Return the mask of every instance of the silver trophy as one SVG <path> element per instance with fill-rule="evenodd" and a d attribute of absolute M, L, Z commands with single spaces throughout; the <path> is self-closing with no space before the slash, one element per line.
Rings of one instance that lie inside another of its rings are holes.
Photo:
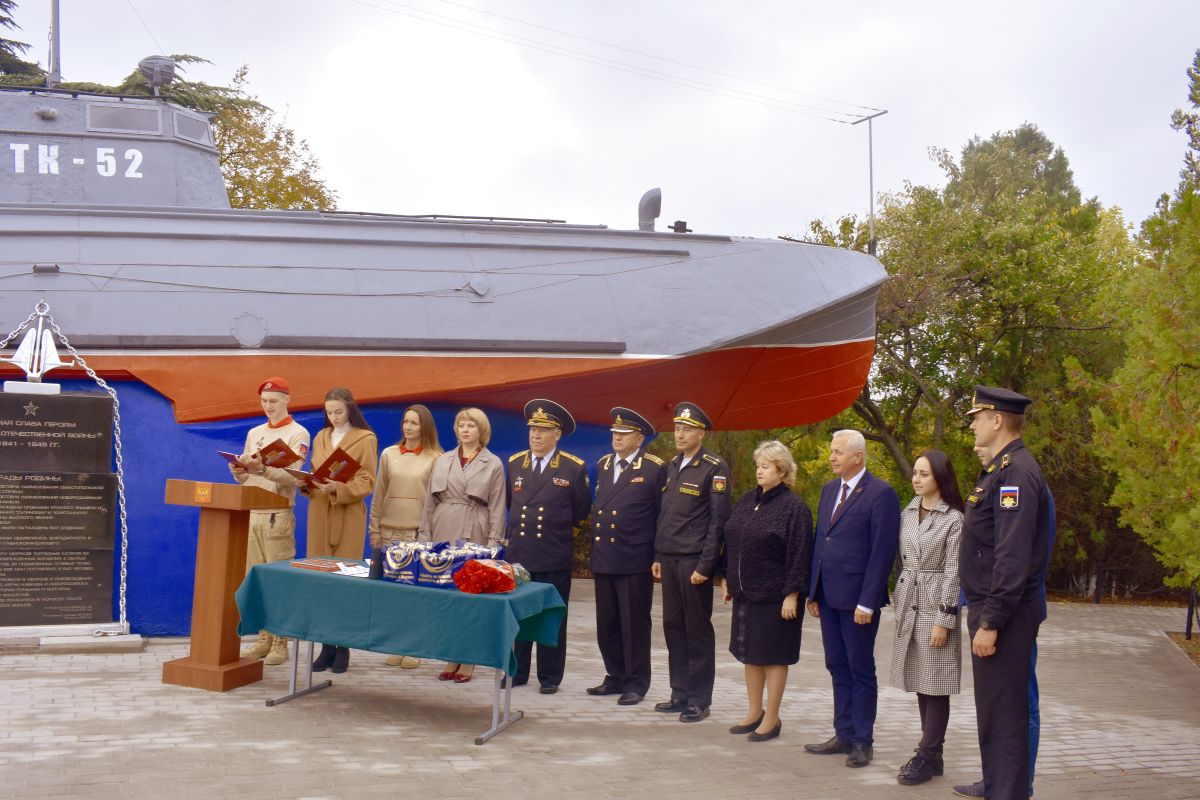
<path fill-rule="evenodd" d="M 39 302 L 35 308 L 34 320 L 27 322 L 30 326 L 12 358 L 0 357 L 0 361 L 13 364 L 21 368 L 27 375 L 28 381 L 5 381 L 3 385 L 4 392 L 42 395 L 59 394 L 61 389 L 60 385 L 55 383 L 44 383 L 42 379 L 46 372 L 56 368 L 74 366 L 74 361 L 66 362 L 62 361 L 55 345 L 52 331 L 47 328 L 46 321 L 49 314 L 49 306 L 44 302 Z"/>

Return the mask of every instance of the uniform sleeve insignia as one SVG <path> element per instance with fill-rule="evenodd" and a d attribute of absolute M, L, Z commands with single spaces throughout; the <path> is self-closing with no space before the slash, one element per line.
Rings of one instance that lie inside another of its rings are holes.
<path fill-rule="evenodd" d="M 1019 507 L 1019 486 L 1000 486 L 1000 507 L 1006 509 L 1013 510 Z"/>
<path fill-rule="evenodd" d="M 722 463 L 721 459 L 706 452 L 703 456 L 704 460 L 715 465 L 719 465 Z"/>
<path fill-rule="evenodd" d="M 571 461 L 578 465 L 583 466 L 585 462 L 580 458 L 574 455 L 564 451 L 558 451 L 558 455 Z M 557 461 L 557 454 L 555 459 Z"/>
<path fill-rule="evenodd" d="M 725 492 L 727 483 L 727 480 L 725 476 L 714 476 L 712 482 L 712 491 L 719 493 Z"/>
<path fill-rule="evenodd" d="M 525 456 L 529 451 L 527 450 L 525 451 L 521 451 L 509 457 L 508 462 L 511 463 Z"/>
<path fill-rule="evenodd" d="M 662 459 L 650 453 L 645 453 L 644 458 L 660 466 L 664 465 L 665 463 Z"/>

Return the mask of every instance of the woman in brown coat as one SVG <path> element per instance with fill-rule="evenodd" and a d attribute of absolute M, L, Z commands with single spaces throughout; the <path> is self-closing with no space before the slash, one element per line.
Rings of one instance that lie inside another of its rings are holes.
<path fill-rule="evenodd" d="M 964 507 L 951 461 L 942 451 L 928 450 L 914 461 L 912 483 L 916 496 L 902 512 L 899 549 L 902 560 L 893 600 L 896 617 L 891 676 L 893 685 L 905 691 L 916 692 L 923 733 L 915 756 L 903 766 L 896 780 L 903 785 L 918 785 L 942 773 L 942 750 L 949 716 L 950 696 L 960 691 L 961 662 L 958 603 L 959 589 L 958 559 Z"/>
<path fill-rule="evenodd" d="M 455 541 L 461 539 L 492 546 L 503 544 L 506 507 L 506 491 L 505 476 L 501 460 L 486 447 L 490 437 L 490 424 L 484 412 L 477 408 L 464 408 L 455 416 L 455 431 L 459 444 L 457 448 L 440 456 L 433 465 L 419 536 L 420 541 Z M 470 681 L 474 666 L 448 662 L 438 678 L 462 683 Z"/>
<path fill-rule="evenodd" d="M 333 480 L 317 483 L 301 490 L 309 496 L 307 556 L 330 556 L 338 558 L 362 559 L 367 519 L 366 499 L 374 487 L 377 462 L 377 439 L 347 388 L 333 388 L 325 396 L 325 425 L 314 439 L 311 454 L 314 469 L 319 467 L 338 447 L 360 464 L 359 470 L 345 481 Z M 336 673 L 344 672 L 348 665 L 349 649 L 324 644 L 321 653 L 313 663 L 313 670 L 322 671 L 329 666 Z"/>
<path fill-rule="evenodd" d="M 428 494 L 430 473 L 437 457 L 442 454 L 432 414 L 425 405 L 414 404 L 405 409 L 401 421 L 402 440 L 382 451 L 375 487 L 375 495 L 370 512 L 368 530 L 371 548 L 385 548 L 393 542 L 416 540 L 423 513 L 425 499 Z M 420 659 L 411 656 L 393 655 L 386 660 L 387 665 L 414 669 L 420 665 Z"/>

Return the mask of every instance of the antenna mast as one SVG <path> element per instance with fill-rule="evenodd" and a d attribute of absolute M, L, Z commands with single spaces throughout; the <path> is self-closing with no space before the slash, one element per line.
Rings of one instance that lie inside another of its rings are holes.
<path fill-rule="evenodd" d="M 50 67 L 47 77 L 47 88 L 57 88 L 61 83 L 60 46 L 60 5 L 59 0 L 51 0 L 50 58 Z"/>

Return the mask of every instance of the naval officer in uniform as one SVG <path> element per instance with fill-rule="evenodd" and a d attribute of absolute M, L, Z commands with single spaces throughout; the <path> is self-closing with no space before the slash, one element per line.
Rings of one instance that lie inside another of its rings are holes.
<path fill-rule="evenodd" d="M 563 406 L 548 400 L 538 399 L 527 402 L 524 411 L 528 427 L 530 448 L 509 458 L 507 480 L 507 503 L 509 510 L 507 537 L 507 556 L 509 561 L 522 564 L 531 574 L 532 580 L 553 584 L 566 604 L 570 600 L 574 529 L 586 519 L 590 505 L 590 490 L 583 460 L 558 448 L 559 439 L 575 430 L 575 421 Z M 567 616 L 564 612 L 555 648 L 538 644 L 537 676 L 543 695 L 556 692 L 565 672 Z M 514 645 L 519 669 L 513 680 L 514 686 L 526 683 L 530 676 L 532 642 L 518 642 Z"/>
<path fill-rule="evenodd" d="M 635 705 L 642 700 L 651 683 L 651 612 L 653 597 L 651 566 L 654 561 L 655 533 L 666 472 L 665 461 L 643 450 L 646 439 L 654 437 L 654 429 L 644 417 L 625 407 L 611 408 L 613 451 L 597 461 L 590 564 L 594 577 L 596 604 L 597 641 L 607 673 L 600 685 L 586 689 L 590 695 L 619 695 L 619 705 Z"/>
<path fill-rule="evenodd" d="M 967 499 L 960 550 L 960 579 L 968 604 L 967 623 L 971 644 L 978 731 L 987 799 L 992 800 L 1025 800 L 1029 795 L 1029 709 L 1028 694 L 1031 655 L 1042 616 L 1041 584 L 1047 561 L 1050 531 L 1049 490 L 1040 468 L 1021 440 L 1025 410 L 1031 399 L 1002 388 L 978 386 L 969 413 L 976 446 L 992 456 Z"/>
<path fill-rule="evenodd" d="M 662 580 L 663 624 L 668 651 L 671 692 L 670 700 L 656 704 L 655 711 L 678 714 L 681 722 L 698 722 L 708 717 L 715 675 L 715 636 L 711 619 L 713 600 L 713 577 L 717 571 L 723 540 L 724 526 L 732 510 L 729 495 L 730 473 L 723 460 L 703 447 L 703 439 L 713 423 L 698 405 L 684 401 L 675 407 L 674 432 L 678 453 L 668 466 L 656 534 L 653 576 Z"/>

